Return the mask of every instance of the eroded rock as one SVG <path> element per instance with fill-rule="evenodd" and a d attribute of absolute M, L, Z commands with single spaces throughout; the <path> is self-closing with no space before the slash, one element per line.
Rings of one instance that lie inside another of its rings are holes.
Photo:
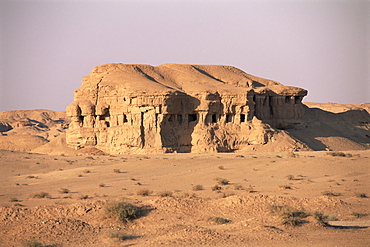
<path fill-rule="evenodd" d="M 94 147 L 111 154 L 151 152 L 224 152 L 242 149 L 248 145 L 267 144 L 276 131 L 271 126 L 283 127 L 298 121 L 304 113 L 304 108 L 301 102 L 307 91 L 299 88 L 283 86 L 279 83 L 250 75 L 234 67 L 210 65 L 188 65 L 166 64 L 155 67 L 146 65 L 107 64 L 95 67 L 89 75 L 84 77 L 82 86 L 75 91 L 74 102 L 67 107 L 67 115 L 72 119 L 67 133 L 66 140 L 68 145 L 76 149 L 87 147 Z"/>

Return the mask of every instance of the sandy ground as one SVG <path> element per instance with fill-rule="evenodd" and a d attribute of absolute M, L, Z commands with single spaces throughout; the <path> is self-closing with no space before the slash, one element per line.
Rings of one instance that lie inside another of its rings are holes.
<path fill-rule="evenodd" d="M 346 151 L 347 157 L 333 156 L 325 152 L 271 153 L 166 154 L 146 155 L 56 156 L 0 150 L 0 246 L 25 246 L 33 241 L 48 246 L 256 246 L 370 246 L 370 197 L 370 150 Z M 139 217 L 127 223 L 122 223 L 113 218 L 109 218 L 105 210 L 107 202 L 124 198 L 142 209 Z M 300 221 L 298 226 L 283 224 L 285 212 L 304 212 L 308 215 Z M 328 217 L 329 225 L 323 227 L 313 215 L 317 211 Z M 215 178 L 223 178 L 229 181 L 227 185 L 219 185 L 220 190 L 211 190 L 218 183 Z M 35 193 L 48 192 L 51 198 L 33 198 Z M 213 217 L 219 217 L 228 221 L 223 224 L 214 222 Z M 166 190 L 170 196 L 162 196 Z M 194 191 L 194 187 L 204 187 Z"/>

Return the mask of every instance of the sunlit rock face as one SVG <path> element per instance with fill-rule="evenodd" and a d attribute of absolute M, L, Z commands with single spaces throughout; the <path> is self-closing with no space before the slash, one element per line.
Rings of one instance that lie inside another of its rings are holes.
<path fill-rule="evenodd" d="M 297 122 L 304 113 L 304 107 L 301 102 L 307 91 L 299 88 L 284 86 L 277 82 L 252 76 L 234 67 L 218 65 L 194 65 L 166 64 L 158 66 L 125 64 L 106 64 L 95 67 L 89 75 L 84 77 L 82 86 L 75 91 L 74 101 L 67 108 L 67 115 L 72 119 L 67 134 L 67 144 L 72 148 L 94 147 L 111 154 L 170 152 L 225 152 L 243 149 L 247 146 L 268 143 L 277 131 L 273 127 L 284 128 Z"/>

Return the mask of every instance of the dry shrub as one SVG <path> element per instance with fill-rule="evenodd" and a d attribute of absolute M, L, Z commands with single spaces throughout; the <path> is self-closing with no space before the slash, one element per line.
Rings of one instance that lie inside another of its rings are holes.
<path fill-rule="evenodd" d="M 282 189 L 291 189 L 293 188 L 289 185 L 279 185 L 279 188 Z"/>
<path fill-rule="evenodd" d="M 338 193 L 331 191 L 325 191 L 321 193 L 323 194 L 321 195 L 330 196 L 340 196 L 341 194 L 342 193 Z"/>
<path fill-rule="evenodd" d="M 121 173 L 120 169 L 113 169 L 113 172 L 116 173 Z"/>
<path fill-rule="evenodd" d="M 139 190 L 135 193 L 138 195 L 143 196 L 148 196 L 153 193 L 151 192 L 153 191 L 151 191 L 147 189 L 141 189 L 143 190 Z"/>
<path fill-rule="evenodd" d="M 45 192 L 40 192 L 38 193 L 33 194 L 32 193 L 31 198 L 46 198 L 51 199 L 51 197 L 49 193 Z"/>
<path fill-rule="evenodd" d="M 209 220 L 214 222 L 218 224 L 225 224 L 230 222 L 230 220 L 224 218 L 218 217 L 210 217 Z"/>
<path fill-rule="evenodd" d="M 313 215 L 317 221 L 321 226 L 329 226 L 328 220 L 329 222 L 329 216 L 323 214 L 323 213 L 316 211 Z"/>
<path fill-rule="evenodd" d="M 214 179 L 221 185 L 225 185 L 229 184 L 229 180 L 224 178 L 222 178 L 218 177 Z"/>
<path fill-rule="evenodd" d="M 121 201 L 111 201 L 106 203 L 105 208 L 106 211 L 109 217 L 115 218 L 119 221 L 123 223 L 125 223 L 131 220 L 136 219 L 139 215 L 139 207 L 136 206 L 124 200 L 119 200 Z"/>
<path fill-rule="evenodd" d="M 198 185 L 193 186 L 193 190 L 195 191 L 199 191 L 204 189 L 204 187 L 203 186 L 198 184 Z"/>
<path fill-rule="evenodd" d="M 161 197 L 171 197 L 173 193 L 170 191 L 161 191 L 163 192 L 158 192 L 157 195 Z"/>
<path fill-rule="evenodd" d="M 244 187 L 243 186 L 239 184 L 235 184 L 234 187 L 235 190 L 244 190 Z"/>
<path fill-rule="evenodd" d="M 212 187 L 211 188 L 212 191 L 219 191 L 223 188 L 217 184 Z"/>
<path fill-rule="evenodd" d="M 366 198 L 369 197 L 365 194 L 367 193 L 357 193 L 356 191 L 355 196 L 357 197 L 362 198 Z"/>
<path fill-rule="evenodd" d="M 66 193 L 64 194 L 69 193 L 70 193 L 70 190 L 66 188 L 61 188 L 59 192 L 59 193 L 63 193 L 61 194 Z"/>

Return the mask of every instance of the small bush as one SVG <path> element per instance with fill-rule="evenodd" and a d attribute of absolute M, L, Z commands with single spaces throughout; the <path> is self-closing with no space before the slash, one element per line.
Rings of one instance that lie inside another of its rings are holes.
<path fill-rule="evenodd" d="M 349 153 L 346 154 L 342 152 L 329 152 L 326 154 L 334 157 L 352 157 L 353 155 Z"/>
<path fill-rule="evenodd" d="M 110 236 L 110 238 L 116 239 L 120 241 L 122 241 L 126 239 L 125 235 L 120 233 L 111 233 Z"/>
<path fill-rule="evenodd" d="M 293 188 L 289 185 L 279 185 L 279 188 L 282 189 L 291 189 Z"/>
<path fill-rule="evenodd" d="M 139 214 L 139 207 L 135 206 L 127 201 L 122 200 L 120 201 L 113 201 L 109 202 L 105 205 L 105 209 L 108 214 L 109 217 L 112 217 L 123 223 L 125 223 L 129 221 L 137 218 Z"/>
<path fill-rule="evenodd" d="M 220 165 L 219 167 L 218 165 L 218 169 L 223 170 L 225 170 L 224 166 Z"/>
<path fill-rule="evenodd" d="M 17 198 L 13 197 L 12 198 L 11 197 L 9 201 L 12 202 L 19 202 L 19 200 Z"/>
<path fill-rule="evenodd" d="M 323 194 L 321 195 L 330 196 L 340 196 L 341 194 L 342 193 L 338 193 L 330 191 L 325 191 L 321 193 Z"/>
<path fill-rule="evenodd" d="M 82 199 L 87 199 L 90 197 L 87 195 L 80 195 L 79 199 L 84 200 Z"/>
<path fill-rule="evenodd" d="M 244 187 L 243 186 L 239 184 L 235 184 L 234 187 L 235 190 L 244 190 Z"/>
<path fill-rule="evenodd" d="M 100 186 L 98 187 L 102 187 L 100 188 L 105 187 L 107 186 L 103 183 L 102 183 L 98 185 Z"/>
<path fill-rule="evenodd" d="M 64 194 L 63 193 L 65 194 L 70 193 L 70 190 L 66 188 L 61 188 L 59 192 L 60 193 Z"/>
<path fill-rule="evenodd" d="M 329 216 L 323 214 L 323 213 L 316 211 L 317 212 L 313 212 L 315 213 L 313 214 L 318 223 L 323 226 L 329 226 L 328 220 Z"/>
<path fill-rule="evenodd" d="M 51 199 L 51 197 L 49 193 L 45 192 L 39 192 L 41 193 L 36 193 L 31 195 L 31 198 L 46 198 Z"/>
<path fill-rule="evenodd" d="M 366 193 L 355 193 L 355 196 L 361 198 L 367 198 L 368 196 L 367 197 Z"/>
<path fill-rule="evenodd" d="M 217 184 L 212 187 L 211 188 L 212 191 L 219 191 L 223 188 Z"/>
<path fill-rule="evenodd" d="M 43 245 L 43 244 L 37 241 L 32 239 L 33 240 L 27 240 L 24 242 L 24 246 L 27 247 L 42 247 Z"/>
<path fill-rule="evenodd" d="M 82 172 L 86 173 L 91 173 L 91 171 L 87 169 Z"/>
<path fill-rule="evenodd" d="M 205 188 L 201 185 L 199 184 L 194 186 L 193 187 L 193 191 L 199 191 L 204 189 Z"/>
<path fill-rule="evenodd" d="M 289 180 L 294 180 L 295 179 L 294 175 L 289 174 L 289 175 L 286 176 L 286 179 Z"/>
<path fill-rule="evenodd" d="M 120 169 L 113 169 L 113 172 L 116 173 L 121 173 Z"/>
<path fill-rule="evenodd" d="M 210 217 L 209 220 L 214 222 L 218 224 L 225 224 L 230 222 L 230 220 L 224 218 L 218 217 Z"/>
<path fill-rule="evenodd" d="M 229 180 L 228 180 L 224 178 L 222 178 L 218 177 L 214 179 L 221 185 L 225 185 L 229 184 Z"/>
<path fill-rule="evenodd" d="M 148 196 L 153 193 L 151 192 L 153 191 L 151 191 L 147 189 L 143 189 L 136 192 L 138 193 L 135 194 L 142 196 Z"/>
<path fill-rule="evenodd" d="M 170 191 L 163 191 L 156 194 L 159 196 L 162 197 L 171 197 L 173 193 Z"/>
<path fill-rule="evenodd" d="M 351 214 L 357 218 L 359 218 L 367 216 L 369 214 L 357 213 L 359 212 L 354 212 Z"/>

